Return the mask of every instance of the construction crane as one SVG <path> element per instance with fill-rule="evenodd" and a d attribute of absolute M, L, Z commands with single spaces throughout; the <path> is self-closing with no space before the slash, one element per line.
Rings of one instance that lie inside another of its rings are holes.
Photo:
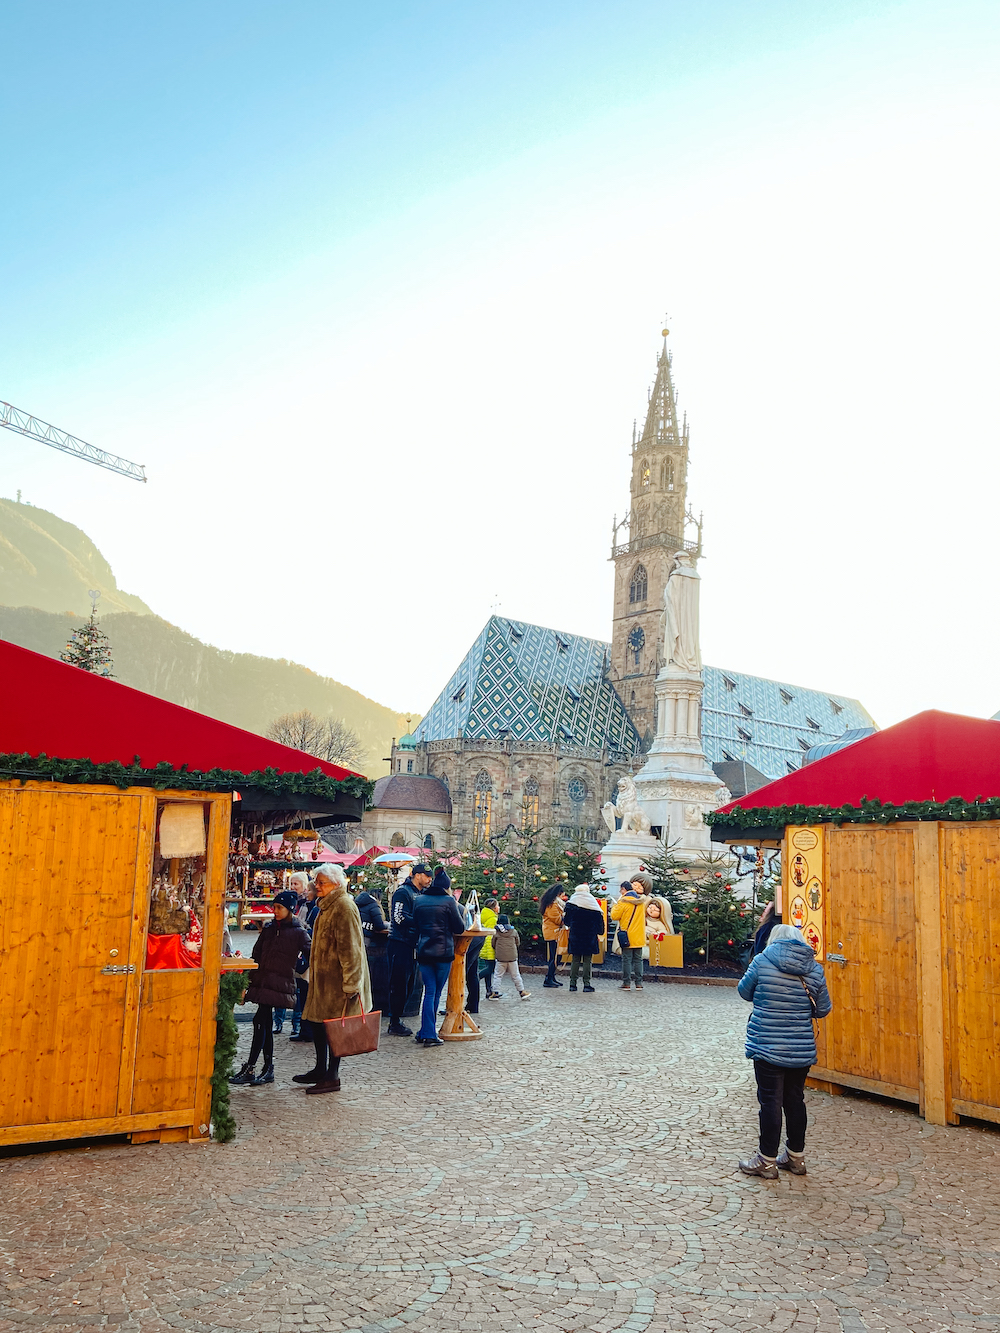
<path fill-rule="evenodd" d="M 4 402 L 0 402 L 0 425 L 76 457 L 115 472 L 128 478 L 145 483 L 146 479 L 144 467 L 107 452 L 87 443 Z"/>

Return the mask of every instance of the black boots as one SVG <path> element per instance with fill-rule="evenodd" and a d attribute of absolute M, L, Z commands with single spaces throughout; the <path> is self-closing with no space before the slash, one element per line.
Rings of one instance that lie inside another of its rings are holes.
<path fill-rule="evenodd" d="M 274 1069 L 273 1062 L 265 1065 L 260 1075 L 252 1077 L 250 1080 L 251 1086 L 259 1086 L 265 1084 L 272 1084 L 274 1081 Z"/>
<path fill-rule="evenodd" d="M 254 1066 L 248 1062 L 241 1067 L 236 1074 L 230 1076 L 228 1081 L 234 1085 L 242 1085 L 251 1084 L 255 1078 Z"/>

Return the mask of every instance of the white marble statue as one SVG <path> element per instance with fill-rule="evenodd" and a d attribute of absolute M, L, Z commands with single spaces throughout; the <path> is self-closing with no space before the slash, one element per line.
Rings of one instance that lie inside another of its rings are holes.
<path fill-rule="evenodd" d="M 665 588 L 663 613 L 661 623 L 663 642 L 663 656 L 666 663 L 686 672 L 700 673 L 702 666 L 700 651 L 699 612 L 699 591 L 700 577 L 689 552 L 681 551 L 675 555 L 674 565 Z"/>
<path fill-rule="evenodd" d="M 631 777 L 624 776 L 619 780 L 616 804 L 610 801 L 601 808 L 602 817 L 613 835 L 616 830 L 616 816 L 622 819 L 622 832 L 633 832 L 650 835 L 651 825 L 650 820 L 639 804 L 635 782 Z"/>

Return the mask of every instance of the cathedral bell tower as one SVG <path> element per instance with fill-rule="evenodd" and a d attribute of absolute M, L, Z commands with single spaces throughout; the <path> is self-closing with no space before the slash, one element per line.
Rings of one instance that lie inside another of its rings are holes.
<path fill-rule="evenodd" d="M 640 436 L 633 427 L 630 509 L 624 520 L 615 523 L 611 558 L 615 564 L 614 611 L 610 676 L 640 736 L 649 744 L 655 732 L 654 684 L 662 659 L 662 619 L 665 587 L 677 552 L 684 548 L 700 556 L 700 542 L 684 541 L 687 507 L 688 428 L 686 418 L 679 424 L 671 372 L 672 358 L 666 343 L 668 330 L 664 329 L 655 382 L 650 394 L 646 420 Z M 620 542 L 621 528 L 627 528 L 628 541 Z"/>

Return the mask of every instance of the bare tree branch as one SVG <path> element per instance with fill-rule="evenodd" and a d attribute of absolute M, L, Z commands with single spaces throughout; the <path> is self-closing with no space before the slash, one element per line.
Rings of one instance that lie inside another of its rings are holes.
<path fill-rule="evenodd" d="M 357 734 L 343 720 L 331 717 L 323 721 L 307 709 L 285 714 L 274 719 L 265 731 L 268 738 L 329 762 L 349 766 L 358 762 L 364 754 L 364 748 Z"/>

